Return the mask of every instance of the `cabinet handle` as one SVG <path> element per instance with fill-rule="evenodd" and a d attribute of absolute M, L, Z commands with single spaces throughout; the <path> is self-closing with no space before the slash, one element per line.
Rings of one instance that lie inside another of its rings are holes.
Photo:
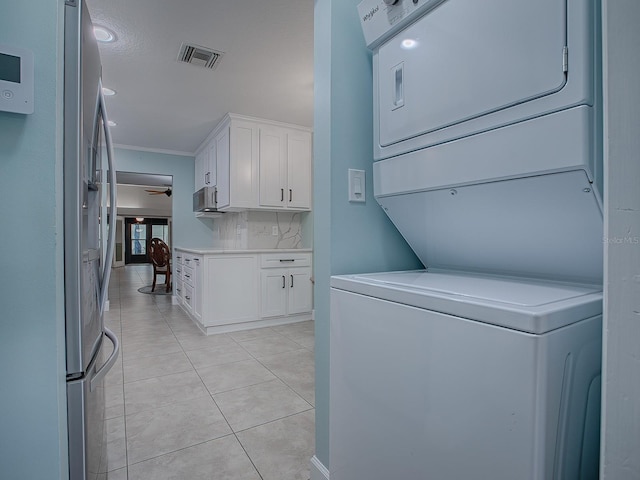
<path fill-rule="evenodd" d="M 181 292 L 181 289 L 176 289 L 176 292 L 179 293 Z"/>
<path fill-rule="evenodd" d="M 190 296 L 186 296 L 185 294 L 185 299 L 187 300 L 191 300 L 191 297 Z"/>
<path fill-rule="evenodd" d="M 282 277 L 282 288 L 284 289 L 286 286 L 286 279 L 284 275 Z"/>
<path fill-rule="evenodd" d="M 186 274 L 184 275 L 186 278 L 190 278 L 190 275 Z"/>
<path fill-rule="evenodd" d="M 289 189 L 289 202 L 292 202 L 292 189 Z"/>
<path fill-rule="evenodd" d="M 290 275 L 291 281 L 290 289 L 291 288 L 295 287 L 294 286 L 294 279 L 293 275 Z"/>
<path fill-rule="evenodd" d="M 285 189 L 281 188 L 281 202 L 285 201 L 284 200 L 284 190 Z"/>
<path fill-rule="evenodd" d="M 217 187 L 214 191 L 214 205 L 217 209 Z"/>
<path fill-rule="evenodd" d="M 210 179 L 210 172 L 207 172 L 205 175 L 205 184 L 207 184 L 207 186 L 210 182 L 209 177 Z"/>
<path fill-rule="evenodd" d="M 294 259 L 280 259 L 279 262 L 293 262 L 296 260 Z"/>

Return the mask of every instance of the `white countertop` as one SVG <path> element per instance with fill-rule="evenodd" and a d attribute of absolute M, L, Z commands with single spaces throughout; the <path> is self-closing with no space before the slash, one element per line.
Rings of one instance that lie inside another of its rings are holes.
<path fill-rule="evenodd" d="M 308 248 L 288 249 L 201 249 L 178 247 L 173 247 L 177 250 L 200 255 L 221 254 L 265 253 L 311 253 L 312 249 Z"/>

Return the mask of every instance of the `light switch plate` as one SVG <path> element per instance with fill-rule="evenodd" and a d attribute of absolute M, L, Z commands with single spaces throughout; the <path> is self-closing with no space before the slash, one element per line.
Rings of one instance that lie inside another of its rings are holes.
<path fill-rule="evenodd" d="M 349 187 L 348 194 L 349 202 L 366 202 L 365 174 L 365 170 L 348 169 L 348 177 Z"/>

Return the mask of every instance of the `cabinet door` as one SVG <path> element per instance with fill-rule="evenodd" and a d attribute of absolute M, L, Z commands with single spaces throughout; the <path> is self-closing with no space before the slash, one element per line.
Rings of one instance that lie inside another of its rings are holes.
<path fill-rule="evenodd" d="M 206 147 L 207 155 L 206 160 L 207 170 L 205 174 L 205 182 L 207 186 L 217 186 L 217 144 L 214 138 L 210 143 L 208 147 Z"/>
<path fill-rule="evenodd" d="M 250 209 L 257 206 L 257 185 L 258 151 L 258 128 L 254 123 L 234 120 L 231 124 L 230 135 L 230 207 L 236 210 Z"/>
<path fill-rule="evenodd" d="M 288 315 L 310 312 L 312 309 L 312 285 L 310 280 L 311 272 L 311 268 L 295 268 L 289 269 L 287 278 L 288 286 Z"/>
<path fill-rule="evenodd" d="M 287 191 L 285 192 L 287 203 L 287 207 L 292 208 L 311 209 L 311 203 L 311 134 L 307 132 L 300 132 L 292 131 L 287 134 Z"/>
<path fill-rule="evenodd" d="M 230 148 L 229 127 L 225 127 L 216 137 L 214 142 L 216 146 L 216 179 L 217 193 L 218 209 L 223 209 L 229 206 L 230 202 Z"/>
<path fill-rule="evenodd" d="M 288 288 L 287 277 L 287 269 L 272 269 L 270 270 L 262 270 L 261 275 L 261 317 L 285 316 L 287 312 L 287 292 Z"/>
<path fill-rule="evenodd" d="M 178 298 L 176 299 L 181 303 L 179 304 L 184 304 L 184 286 L 182 280 L 177 280 L 176 278 L 175 285 L 174 296 Z"/>
<path fill-rule="evenodd" d="M 257 255 L 222 255 L 220 256 L 205 257 L 205 270 L 203 274 L 207 277 L 206 289 L 203 293 L 203 325 L 208 326 L 222 325 L 246 321 L 252 321 L 258 319 L 259 309 L 258 301 L 259 297 Z"/>
<path fill-rule="evenodd" d="M 206 149 L 201 152 L 195 157 L 195 164 L 194 191 L 198 191 L 205 186 L 205 174 L 206 170 L 205 161 L 205 155 Z"/>
<path fill-rule="evenodd" d="M 287 195 L 286 188 L 286 174 L 285 135 L 282 129 L 264 126 L 260 127 L 259 146 L 259 153 L 260 163 L 259 167 L 260 185 L 260 205 L 271 207 L 285 207 Z"/>
<path fill-rule="evenodd" d="M 185 283 L 183 286 L 183 304 L 186 309 L 189 313 L 193 314 L 194 292 L 192 287 Z"/>

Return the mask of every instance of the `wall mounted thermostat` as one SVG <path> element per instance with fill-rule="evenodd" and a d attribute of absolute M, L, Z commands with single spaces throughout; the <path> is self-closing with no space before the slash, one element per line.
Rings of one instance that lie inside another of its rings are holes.
<path fill-rule="evenodd" d="M 30 114 L 34 112 L 34 60 L 32 51 L 24 49 L 0 44 L 0 111 L 4 111 L 25 114 Z"/>

